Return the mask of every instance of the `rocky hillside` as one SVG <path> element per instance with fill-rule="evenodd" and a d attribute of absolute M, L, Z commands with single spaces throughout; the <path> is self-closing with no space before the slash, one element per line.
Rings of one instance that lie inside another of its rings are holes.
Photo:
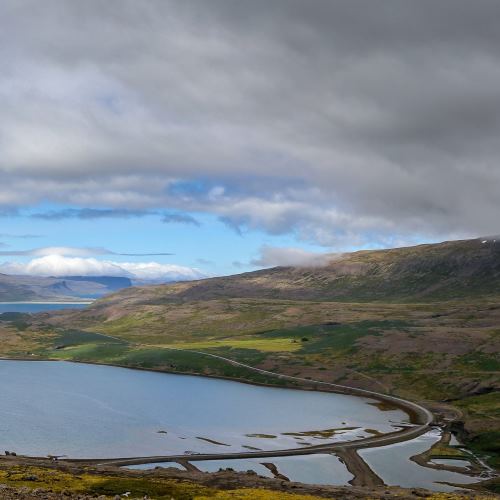
<path fill-rule="evenodd" d="M 220 298 L 267 298 L 301 300 L 358 301 L 366 302 L 379 301 L 408 302 L 443 300 L 500 293 L 500 242 L 493 239 L 474 239 L 385 250 L 355 252 L 332 257 L 330 263 L 323 267 L 279 267 L 236 275 L 153 287 L 131 288 L 109 297 L 106 301 L 128 301 L 155 304 L 174 301 L 206 300 Z"/>
<path fill-rule="evenodd" d="M 261 383 L 276 383 L 274 378 L 255 378 L 255 374 L 213 358 L 201 357 L 199 351 L 214 353 L 264 370 L 391 393 L 413 400 L 426 401 L 435 410 L 450 414 L 462 436 L 474 450 L 490 458 L 492 465 L 498 466 L 500 443 L 499 395 L 500 379 L 499 345 L 500 304 L 499 300 L 500 248 L 496 241 L 470 240 L 389 250 L 357 252 L 333 258 L 327 266 L 311 268 L 276 268 L 238 275 L 183 283 L 128 288 L 98 300 L 85 309 L 0 318 L 0 357 L 36 355 L 42 358 L 114 364 L 131 367 L 228 377 Z"/>

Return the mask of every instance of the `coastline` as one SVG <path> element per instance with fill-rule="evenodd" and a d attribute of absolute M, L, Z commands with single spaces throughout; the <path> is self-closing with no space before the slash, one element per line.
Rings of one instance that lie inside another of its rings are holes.
<path fill-rule="evenodd" d="M 419 404 L 396 397 L 362 389 L 278 374 L 245 365 L 248 369 L 265 372 L 280 379 L 290 379 L 296 382 L 301 382 L 301 386 L 295 387 L 258 383 L 238 378 L 192 373 L 184 373 L 158 369 L 150 369 L 106 363 L 53 359 L 36 357 L 8 358 L 2 356 L 0 360 L 8 361 L 55 362 L 75 363 L 105 366 L 111 366 L 128 369 L 188 376 L 194 376 L 218 379 L 259 386 L 299 390 L 304 390 L 343 394 L 374 399 L 383 402 L 389 402 L 409 415 L 411 421 L 412 415 L 423 420 L 410 427 L 376 436 L 350 441 L 338 442 L 321 445 L 313 445 L 308 447 L 266 451 L 202 454 L 137 457 L 129 457 L 70 459 L 59 460 L 62 463 L 75 464 L 123 466 L 184 460 L 198 461 L 209 460 L 274 457 L 283 456 L 306 455 L 344 450 L 348 449 L 353 450 L 383 446 L 407 441 L 416 438 L 429 430 L 434 417 L 431 412 Z M 26 457 L 18 458 L 29 460 L 50 460 L 45 457 Z M 226 358 L 222 358 L 228 362 L 233 362 Z"/>
<path fill-rule="evenodd" d="M 122 477 L 129 475 L 137 477 L 180 477 L 193 477 L 197 482 L 205 478 L 210 482 L 214 481 L 218 474 L 226 474 L 230 472 L 202 473 L 197 470 L 184 472 L 169 468 L 153 469 L 149 471 L 126 471 L 124 467 L 132 465 L 175 462 L 184 465 L 187 461 L 196 463 L 200 461 L 282 457 L 291 456 L 303 456 L 328 453 L 338 456 L 353 476 L 349 486 L 343 488 L 348 498 L 354 498 L 348 494 L 358 488 L 368 489 L 372 492 L 383 487 L 385 495 L 399 487 L 387 486 L 357 452 L 362 449 L 383 447 L 412 440 L 428 432 L 432 427 L 433 413 L 416 403 L 380 393 L 379 398 L 375 398 L 376 393 L 352 387 L 342 386 L 343 391 L 335 390 L 326 383 L 320 388 L 314 385 L 320 381 L 302 380 L 308 384 L 295 387 L 258 383 L 236 378 L 193 373 L 183 373 L 160 369 L 150 369 L 105 363 L 42 358 L 9 358 L 1 357 L 0 360 L 11 361 L 28 361 L 77 363 L 179 375 L 212 378 L 273 388 L 315 391 L 346 394 L 346 390 L 363 393 L 355 395 L 390 402 L 407 413 L 409 409 L 417 407 L 423 409 L 427 420 L 423 423 L 377 436 L 373 436 L 350 441 L 343 441 L 298 448 L 276 450 L 221 453 L 190 454 L 158 456 L 111 458 L 85 458 L 79 459 L 65 458 L 21 456 L 11 457 L 0 457 L 0 462 L 27 467 L 33 466 L 54 468 L 61 471 L 94 469 L 96 475 L 104 475 L 107 471 Z M 278 490 L 285 491 L 289 486 L 293 491 L 298 487 L 309 489 L 313 487 L 324 491 L 331 487 L 309 485 L 276 479 L 271 480 L 262 478 L 254 473 L 231 472 L 238 484 L 246 484 L 249 478 L 258 479 L 261 488 L 264 484 L 259 481 L 271 481 L 279 483 Z M 475 491 L 466 487 L 462 493 Z M 416 488 L 412 488 L 411 492 L 416 494 Z M 341 487 L 333 487 L 339 492 Z M 482 489 L 479 485 L 474 489 Z M 455 485 L 459 488 L 465 485 Z"/>

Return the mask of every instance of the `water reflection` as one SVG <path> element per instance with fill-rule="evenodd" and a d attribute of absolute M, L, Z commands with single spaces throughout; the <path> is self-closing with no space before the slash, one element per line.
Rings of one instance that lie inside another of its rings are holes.
<path fill-rule="evenodd" d="M 432 430 L 422 436 L 407 442 L 376 448 L 360 450 L 359 454 L 378 476 L 382 478 L 386 484 L 407 487 L 420 487 L 438 491 L 449 492 L 458 488 L 442 483 L 453 483 L 467 485 L 478 481 L 481 479 L 454 472 L 423 467 L 410 460 L 411 456 L 422 453 L 427 450 L 440 439 L 440 430 Z"/>
<path fill-rule="evenodd" d="M 247 451 L 252 448 L 267 449 L 300 448 L 302 437 L 294 434 L 303 431 L 346 428 L 328 439 L 311 435 L 306 440 L 321 442 L 355 439 L 365 428 L 387 432 L 395 428 L 393 422 L 407 422 L 407 415 L 398 410 L 385 412 L 369 404 L 372 400 L 346 395 L 255 386 L 230 381 L 125 369 L 116 367 L 42 361 L 38 362 L 0 360 L 0 445 L 19 454 L 34 455 L 66 455 L 77 458 L 122 457 L 180 454 L 194 451 L 211 453 Z"/>

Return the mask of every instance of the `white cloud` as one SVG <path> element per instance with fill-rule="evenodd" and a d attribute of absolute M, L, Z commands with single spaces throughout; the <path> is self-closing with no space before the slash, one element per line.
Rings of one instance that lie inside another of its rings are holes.
<path fill-rule="evenodd" d="M 102 248 L 78 247 L 64 247 L 42 247 L 25 250 L 17 250 L 1 251 L 0 255 L 36 256 L 37 257 L 41 257 L 54 255 L 61 256 L 86 257 L 94 255 L 108 255 L 114 253 Z"/>
<path fill-rule="evenodd" d="M 171 264 L 163 264 L 156 262 L 117 262 L 92 258 L 74 257 L 53 254 L 33 259 L 27 263 L 15 262 L 5 262 L 0 265 L 0 272 L 8 274 L 47 276 L 67 276 L 71 275 L 88 276 L 104 275 L 111 276 L 121 276 L 139 280 L 163 281 L 191 280 L 206 277 L 199 269 Z"/>
<path fill-rule="evenodd" d="M 384 1 L 359 2 L 306 2 L 294 0 L 239 2 L 219 0 L 87 2 L 3 0 L 0 4 L 1 49 L 0 104 L 0 209 L 46 202 L 82 207 L 194 210 L 216 214 L 235 227 L 296 234 L 297 238 L 335 246 L 340 239 L 380 240 L 392 236 L 489 234 L 498 231 L 499 193 L 500 71 L 499 2 L 462 2 L 456 9 L 457 0 L 394 2 L 390 9 L 382 8 Z M 177 181 L 193 184 L 193 190 L 169 190 Z"/>
<path fill-rule="evenodd" d="M 313 252 L 304 250 L 299 248 L 287 247 L 273 247 L 268 245 L 261 247 L 259 258 L 252 261 L 253 265 L 265 267 L 285 266 L 304 267 L 315 267 L 324 266 L 336 258 L 338 258 L 338 255 Z"/>
<path fill-rule="evenodd" d="M 200 269 L 170 264 L 162 264 L 155 262 L 150 262 L 132 263 L 119 263 L 118 265 L 137 279 L 155 281 L 162 280 L 166 280 L 170 281 L 175 280 L 192 280 L 202 278 L 207 276 Z"/>
<path fill-rule="evenodd" d="M 12 249 L 0 251 L 0 256 L 29 256 L 40 257 L 56 255 L 58 256 L 79 257 L 84 257 L 110 255 L 135 256 L 160 256 L 173 255 L 173 254 L 164 252 L 152 253 L 125 253 L 115 252 L 102 247 L 73 247 L 60 246 L 56 247 L 41 247 L 24 250 L 18 250 Z"/>

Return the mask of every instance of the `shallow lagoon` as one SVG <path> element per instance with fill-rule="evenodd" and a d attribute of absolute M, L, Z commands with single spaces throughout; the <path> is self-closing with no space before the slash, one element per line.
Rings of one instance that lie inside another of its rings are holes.
<path fill-rule="evenodd" d="M 422 487 L 430 490 L 450 492 L 459 489 L 465 488 L 469 484 L 482 479 L 444 470 L 439 470 L 423 467 L 410 460 L 411 456 L 426 450 L 439 439 L 439 434 L 433 431 L 425 435 L 401 444 L 363 450 L 358 451 L 364 459 L 383 480 L 391 485 L 398 485 L 406 487 Z M 262 476 L 273 477 L 271 471 L 261 464 L 265 462 L 274 464 L 279 472 L 294 481 L 310 484 L 331 485 L 348 485 L 353 476 L 336 456 L 331 454 L 316 454 L 310 455 L 283 457 L 198 461 L 190 460 L 190 462 L 202 471 L 215 472 L 221 469 L 230 468 L 237 471 L 246 471 L 251 470 Z M 170 467 L 171 463 L 156 463 L 130 467 L 140 469 L 152 469 L 156 467 Z M 460 484 L 464 487 L 456 487 L 443 483 L 448 482 Z M 176 468 L 183 468 L 175 463 Z"/>
<path fill-rule="evenodd" d="M 347 485 L 353 477 L 348 471 L 346 467 L 335 455 L 327 454 L 315 454 L 311 455 L 265 458 L 261 458 L 241 460 L 227 460 L 190 462 L 202 471 L 211 472 L 215 472 L 222 468 L 231 468 L 238 471 L 243 471 L 252 470 L 261 475 L 268 477 L 275 477 L 262 463 L 273 463 L 277 468 L 278 472 L 282 474 L 292 481 L 312 484 L 335 485 Z"/>
<path fill-rule="evenodd" d="M 308 436 L 307 441 L 316 444 L 357 438 L 362 435 L 371 436 L 363 429 L 374 429 L 384 432 L 393 431 L 395 426 L 409 422 L 407 415 L 400 410 L 380 411 L 370 399 L 337 394 L 263 387 L 222 380 L 125 369 L 116 367 L 45 361 L 12 361 L 0 360 L 0 448 L 28 455 L 67 455 L 73 457 L 124 457 L 175 454 L 190 452 L 237 452 L 248 448 L 271 449 L 301 447 L 302 439 L 285 433 L 330 429 L 345 429 L 328 438 Z"/>
<path fill-rule="evenodd" d="M 481 479 L 454 472 L 423 467 L 412 461 L 409 457 L 422 453 L 427 450 L 440 439 L 440 432 L 435 429 L 423 435 L 410 441 L 377 448 L 360 450 L 359 454 L 372 469 L 378 475 L 389 485 L 398 485 L 404 487 L 413 487 L 418 486 L 429 489 L 446 492 L 458 489 L 446 483 L 460 484 L 466 486 Z"/>

